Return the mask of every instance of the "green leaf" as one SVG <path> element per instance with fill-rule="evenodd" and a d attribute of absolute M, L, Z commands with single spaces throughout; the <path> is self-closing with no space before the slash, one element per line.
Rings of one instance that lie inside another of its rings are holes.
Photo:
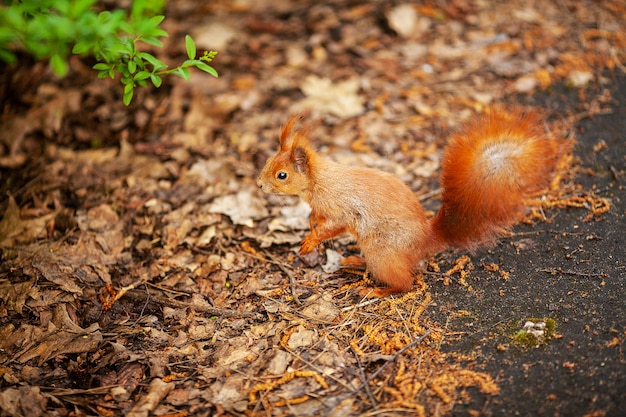
<path fill-rule="evenodd" d="M 72 49 L 72 53 L 78 55 L 87 54 L 91 49 L 94 45 L 94 42 L 86 39 L 82 39 L 84 40 L 79 40 L 74 46 Z"/>
<path fill-rule="evenodd" d="M 148 72 L 146 71 L 138 71 L 133 78 L 135 81 L 144 80 L 150 77 L 152 75 Z"/>
<path fill-rule="evenodd" d="M 35 38 L 36 34 L 33 34 L 23 40 L 24 45 L 26 49 L 30 51 L 33 56 L 38 59 L 42 59 L 50 55 L 50 46 L 42 43 Z"/>
<path fill-rule="evenodd" d="M 196 56 L 196 48 L 195 43 L 191 36 L 187 35 L 185 37 L 185 42 L 187 54 L 190 60 L 194 60 Z"/>
<path fill-rule="evenodd" d="M 138 35 L 137 30 L 132 24 L 126 21 L 122 21 L 119 25 L 120 30 L 132 36 L 132 37 L 136 37 Z"/>
<path fill-rule="evenodd" d="M 115 67 L 116 71 L 120 72 L 121 73 L 123 77 L 122 82 L 126 84 L 126 83 L 131 82 L 127 80 L 132 80 L 132 77 L 126 65 L 116 65 Z"/>
<path fill-rule="evenodd" d="M 158 16 L 154 16 L 149 19 L 149 23 L 154 27 L 158 27 L 165 17 L 164 15 L 156 15 Z"/>
<path fill-rule="evenodd" d="M 128 106 L 130 103 L 132 99 L 134 91 L 132 87 L 131 89 L 127 91 L 126 90 L 126 89 L 123 97 L 123 101 L 124 105 Z M 130 85 L 132 86 L 132 84 Z"/>
<path fill-rule="evenodd" d="M 17 58 L 15 54 L 10 51 L 0 48 L 0 60 L 1 60 L 8 63 L 13 63 L 17 61 Z"/>
<path fill-rule="evenodd" d="M 143 15 L 145 6 L 146 6 L 146 2 L 141 0 L 137 0 L 139 1 L 135 1 L 131 2 L 131 19 L 135 19 L 139 18 Z"/>
<path fill-rule="evenodd" d="M 98 20 L 100 24 L 105 24 L 112 20 L 113 16 L 113 13 L 109 11 L 103 11 L 98 14 Z"/>
<path fill-rule="evenodd" d="M 135 55 L 136 51 L 136 45 L 134 39 L 133 39 L 129 37 L 126 37 L 121 40 L 125 43 L 125 44 L 130 55 Z"/>
<path fill-rule="evenodd" d="M 150 74 L 150 78 L 153 84 L 156 88 L 160 87 L 162 84 L 162 79 L 159 75 L 155 74 Z"/>
<path fill-rule="evenodd" d="M 196 64 L 196 67 L 201 70 L 215 77 L 218 77 L 218 72 L 212 67 L 208 65 L 203 62 L 199 62 L 201 63 Z"/>
<path fill-rule="evenodd" d="M 91 68 L 93 69 L 101 71 L 105 71 L 108 72 L 108 71 L 111 67 L 109 64 L 105 63 L 97 63 Z"/>
<path fill-rule="evenodd" d="M 159 28 L 152 28 L 144 31 L 143 34 L 144 35 L 148 37 L 169 37 L 169 34 L 165 31 Z"/>
<path fill-rule="evenodd" d="M 143 59 L 153 66 L 153 70 L 156 71 L 160 71 L 168 67 L 167 66 L 167 65 L 152 55 L 148 53 L 144 52 L 140 52 L 136 55 Z"/>
<path fill-rule="evenodd" d="M 12 42 L 17 40 L 19 32 L 15 29 L 9 26 L 5 20 L 2 15 L 2 11 L 0 8 L 0 45 L 5 46 Z"/>
<path fill-rule="evenodd" d="M 163 46 L 162 42 L 158 39 L 155 37 L 150 36 L 146 37 L 140 38 L 142 39 L 140 40 L 148 44 L 159 48 Z"/>
<path fill-rule="evenodd" d="M 129 81 L 125 83 L 124 88 L 124 92 L 125 94 L 134 89 L 134 85 L 132 80 L 127 80 Z M 124 83 L 124 80 L 123 81 Z"/>
<path fill-rule="evenodd" d="M 11 26 L 14 28 L 24 28 L 25 26 L 24 17 L 20 9 L 16 7 L 12 8 L 11 7 L 3 9 L 4 13 L 4 17 L 6 21 L 7 26 Z"/>
<path fill-rule="evenodd" d="M 103 54 L 108 57 L 114 58 L 120 55 L 131 54 L 133 50 L 129 50 L 128 46 L 126 44 L 120 43 L 116 43 L 112 45 L 111 45 L 103 51 Z"/>
<path fill-rule="evenodd" d="M 161 13 L 164 8 L 165 0 L 146 0 L 148 1 L 141 0 L 137 0 L 132 2 L 131 14 L 133 18 L 140 17 L 148 15 Z"/>
<path fill-rule="evenodd" d="M 58 54 L 54 54 L 50 59 L 50 64 L 54 73 L 59 77 L 63 77 L 68 74 L 69 66 L 67 60 L 63 57 Z"/>
<path fill-rule="evenodd" d="M 69 10 L 70 3 L 66 1 L 58 1 L 54 3 L 54 7 L 59 14 L 64 16 L 68 14 Z M 39 9 L 38 12 L 42 12 Z"/>
<path fill-rule="evenodd" d="M 74 18 L 78 18 L 86 13 L 92 6 L 95 2 L 95 0 L 77 0 L 70 3 L 71 9 L 70 16 Z"/>
<path fill-rule="evenodd" d="M 177 75 L 181 77 L 186 80 L 189 80 L 190 75 L 189 74 L 189 70 L 186 68 L 179 67 L 173 71 L 173 74 Z"/>
<path fill-rule="evenodd" d="M 137 67 L 136 63 L 132 60 L 129 60 L 127 66 L 128 64 L 128 69 L 130 73 L 130 74 L 134 74 L 136 72 L 137 68 Z"/>

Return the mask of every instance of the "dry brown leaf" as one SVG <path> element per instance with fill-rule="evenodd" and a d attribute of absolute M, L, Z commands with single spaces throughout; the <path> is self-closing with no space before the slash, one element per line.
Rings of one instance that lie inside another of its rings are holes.
<path fill-rule="evenodd" d="M 235 408 L 236 404 L 246 399 L 245 388 L 249 383 L 249 380 L 245 375 L 235 374 L 226 378 L 222 381 L 217 381 L 210 386 L 211 392 L 211 400 L 223 405 L 227 408 Z"/>
<path fill-rule="evenodd" d="M 283 350 L 276 350 L 272 358 L 269 362 L 268 367 L 268 373 L 275 375 L 280 375 L 284 374 L 289 366 L 293 360 L 293 355 L 290 353 Z"/>
<path fill-rule="evenodd" d="M 49 415 L 47 411 L 47 402 L 51 397 L 40 392 L 40 388 L 36 386 L 21 386 L 17 388 L 10 387 L 0 392 L 0 409 L 8 414 L 6 415 L 36 417 Z"/>
<path fill-rule="evenodd" d="M 360 114 L 364 112 L 363 98 L 358 94 L 359 88 L 359 78 L 354 78 L 341 82 L 333 83 L 329 78 L 320 78 L 311 74 L 304 81 L 300 87 L 306 98 L 298 103 L 298 107 L 305 109 L 311 109 L 314 113 L 321 114 L 329 113 L 340 118 L 349 118 Z"/>
<path fill-rule="evenodd" d="M 159 378 L 155 378 L 150 383 L 147 393 L 143 395 L 126 415 L 128 417 L 146 417 L 150 415 L 152 411 L 154 411 L 159 404 L 176 385 L 172 382 L 167 383 Z"/>
<path fill-rule="evenodd" d="M 212 213 L 220 213 L 228 216 L 233 223 L 250 227 L 254 227 L 254 220 L 258 220 L 268 216 L 268 212 L 265 206 L 265 200 L 258 197 L 256 191 L 250 187 L 246 187 L 235 194 L 231 194 L 216 198 L 210 206 L 209 211 Z"/>
<path fill-rule="evenodd" d="M 290 336 L 288 340 L 288 347 L 291 349 L 297 349 L 302 347 L 306 347 L 310 346 L 318 340 L 318 336 L 314 330 L 307 329 L 302 326 L 298 326 L 296 330 Z"/>
<path fill-rule="evenodd" d="M 308 319 L 323 322 L 332 323 L 339 315 L 340 311 L 330 294 L 324 294 L 316 299 L 310 304 L 304 307 L 301 312 L 302 316 Z M 292 341 L 291 337 L 289 343 L 292 348 Z M 297 334 L 293 333 L 292 338 Z M 294 339 L 294 343 L 296 343 Z"/>
<path fill-rule="evenodd" d="M 236 179 L 234 168 L 230 162 L 221 158 L 220 160 L 200 160 L 194 163 L 187 172 L 182 175 L 179 181 L 181 183 L 190 183 L 197 184 L 202 187 L 219 187 L 215 191 L 219 193 L 222 189 L 234 190 L 231 185 Z"/>
<path fill-rule="evenodd" d="M 15 234 L 16 231 L 20 229 L 21 221 L 20 212 L 16 202 L 13 196 L 9 194 L 8 198 L 7 207 L 0 222 L 0 242 L 1 242 Z"/>
<path fill-rule="evenodd" d="M 36 257 L 32 262 L 32 266 L 40 272 L 45 279 L 59 286 L 62 290 L 78 294 L 82 294 L 82 288 L 78 285 L 76 277 L 73 273 L 76 268 L 72 265 L 60 263 L 51 256 L 46 256 L 44 257 Z"/>
<path fill-rule="evenodd" d="M 28 329 L 29 325 L 22 325 L 22 329 L 17 330 L 13 334 L 23 334 L 25 330 L 27 335 L 32 333 L 35 338 L 21 339 L 26 346 L 25 349 L 17 353 L 16 358 L 17 362 L 24 363 L 35 358 L 39 358 L 38 363 L 39 367 L 46 361 L 59 355 L 74 353 L 81 353 L 94 351 L 102 340 L 102 335 L 99 330 L 98 324 L 95 323 L 84 330 L 75 324 L 71 330 L 65 330 L 63 326 L 58 327 L 58 323 L 50 323 L 48 327 L 43 333 L 37 334 Z M 61 309 L 65 309 L 65 305 L 58 305 L 55 311 Z M 10 340 L 13 335 L 9 335 Z M 67 323 L 67 320 L 62 321 Z"/>
<path fill-rule="evenodd" d="M 28 160 L 28 153 L 21 149 L 25 136 L 35 131 L 42 131 L 46 137 L 51 137 L 60 130 L 62 121 L 68 112 L 75 112 L 80 108 L 81 92 L 76 89 L 62 89 L 49 85 L 39 87 L 49 89 L 45 95 L 49 95 L 41 106 L 33 105 L 25 115 L 3 117 L 0 121 L 2 126 L 0 130 L 0 143 L 5 144 L 9 150 L 9 155 L 0 157 L 0 166 L 11 168 L 17 168 Z"/>
<path fill-rule="evenodd" d="M 36 218 L 31 219 L 21 220 L 20 211 L 12 195 L 9 195 L 8 204 L 0 224 L 0 246 L 9 247 L 28 244 L 34 241 L 38 236 L 42 238 L 46 236 L 46 224 L 56 216 L 56 212 L 52 212 Z"/>
<path fill-rule="evenodd" d="M 414 4 L 406 3 L 394 7 L 388 11 L 387 11 L 385 15 L 390 28 L 394 30 L 399 35 L 404 38 L 409 38 L 420 35 L 424 32 L 428 31 L 431 26 L 431 19 L 418 15 L 416 7 Z"/>
<path fill-rule="evenodd" d="M 0 281 L 0 299 L 4 301 L 7 309 L 11 311 L 12 310 L 22 315 L 22 310 L 28 298 L 37 299 L 40 297 L 39 289 L 33 281 L 28 282 L 14 283 L 7 281 Z"/>

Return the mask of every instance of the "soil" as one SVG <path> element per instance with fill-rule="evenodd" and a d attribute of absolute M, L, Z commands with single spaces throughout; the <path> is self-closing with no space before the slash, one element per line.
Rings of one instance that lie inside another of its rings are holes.
<path fill-rule="evenodd" d="M 624 352 L 618 341 L 626 329 L 626 271 L 624 247 L 626 221 L 624 207 L 626 196 L 622 179 L 614 173 L 623 171 L 626 104 L 626 77 L 612 77 L 612 95 L 616 103 L 611 113 L 580 121 L 578 125 L 579 135 L 575 153 L 580 159 L 580 174 L 577 179 L 583 187 L 611 200 L 612 210 L 599 221 L 583 221 L 578 210 L 560 210 L 548 225 L 515 228 L 517 236 L 503 240 L 497 249 L 478 251 L 472 258 L 475 264 L 505 264 L 511 275 L 504 281 L 493 273 L 473 271 L 473 291 L 468 292 L 457 286 L 441 286 L 432 292 L 435 300 L 446 300 L 438 307 L 441 321 L 451 310 L 461 307 L 469 311 L 470 315 L 453 321 L 449 327 L 463 335 L 457 340 L 447 340 L 444 350 L 477 353 L 488 372 L 497 377 L 502 390 L 500 396 L 488 400 L 481 411 L 494 415 L 595 415 L 593 410 L 605 410 L 598 415 L 621 415 L 626 409 L 626 373 Z M 556 337 L 544 343 L 527 345 L 518 341 L 515 336 L 526 320 L 543 320 L 548 317 L 556 322 Z M 577 102 L 570 91 L 559 98 L 559 107 Z M 608 148 L 598 149 L 601 142 L 607 143 Z M 461 415 L 468 409 L 461 407 L 457 411 Z M 555 101 L 546 99 L 553 106 Z"/>
<path fill-rule="evenodd" d="M 163 25 L 170 35 L 156 55 L 173 66 L 185 59 L 184 34 L 192 34 L 199 50 L 218 50 L 214 64 L 219 78 L 193 71 L 190 82 L 167 76 L 159 89 L 138 89 L 131 105 L 124 107 L 119 80 L 98 80 L 89 58 L 71 57 L 69 77 L 56 79 L 46 64 L 23 55 L 17 63 L 0 67 L 0 214 L 0 416 L 294 415 L 551 416 L 626 416 L 626 188 L 626 9 L 620 0 L 603 2 L 527 0 L 498 3 L 459 0 L 450 2 L 336 1 L 321 4 L 294 0 L 282 2 L 169 2 Z M 421 197 L 426 209 L 435 213 L 439 205 L 440 156 L 447 136 L 469 118 L 493 104 L 529 106 L 546 114 L 544 127 L 558 140 L 575 140 L 574 152 L 563 159 L 556 182 L 528 203 L 530 209 L 508 236 L 473 253 L 447 251 L 431 258 L 409 294 L 364 300 L 358 294 L 372 285 L 360 270 L 336 269 L 337 256 L 358 252 L 350 238 L 333 239 L 310 256 L 300 257 L 297 250 L 309 227 L 307 207 L 296 198 L 265 195 L 256 187 L 256 177 L 268 156 L 275 152 L 279 128 L 291 115 L 304 111 L 321 121 L 312 138 L 323 155 L 343 163 L 370 166 L 397 174 Z"/>

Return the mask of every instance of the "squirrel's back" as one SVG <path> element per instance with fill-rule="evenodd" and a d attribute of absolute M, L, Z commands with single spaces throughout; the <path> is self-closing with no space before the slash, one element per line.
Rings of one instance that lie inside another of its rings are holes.
<path fill-rule="evenodd" d="M 432 224 L 434 233 L 440 240 L 442 244 L 471 249 L 480 244 L 492 241 L 518 220 L 524 197 L 544 187 L 549 180 L 563 149 L 562 144 L 546 135 L 540 115 L 517 108 L 504 110 L 496 107 L 469 122 L 464 129 L 451 137 L 443 155 L 441 184 L 443 189 L 442 205 Z"/>

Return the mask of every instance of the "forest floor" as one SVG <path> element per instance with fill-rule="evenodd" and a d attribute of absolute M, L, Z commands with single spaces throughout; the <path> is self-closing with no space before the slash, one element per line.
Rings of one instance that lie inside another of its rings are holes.
<path fill-rule="evenodd" d="M 72 58 L 69 77 L 56 79 L 46 64 L 28 59 L 0 68 L 0 253 L 0 416 L 212 416 L 216 415 L 371 416 L 626 416 L 626 31 L 626 7 L 621 0 L 518 0 L 494 3 L 477 0 L 426 1 L 408 5 L 394 1 L 195 1 L 169 1 L 163 28 L 170 33 L 157 57 L 174 65 L 185 58 L 183 35 L 192 34 L 199 48 L 219 51 L 213 63 L 220 78 L 194 71 L 190 82 L 168 77 L 160 89 L 138 89 L 130 106 L 124 107 L 119 80 L 98 80 L 89 59 Z M 357 251 L 350 239 L 336 239 L 303 260 L 296 252 L 308 228 L 308 208 L 296 198 L 264 195 L 256 186 L 256 175 L 276 148 L 279 129 L 291 115 L 306 109 L 321 120 L 313 141 L 323 155 L 343 163 L 375 167 L 398 175 L 420 196 L 427 211 L 437 212 L 441 152 L 450 133 L 491 104 L 521 104 L 546 113 L 545 127 L 557 140 L 574 139 L 577 145 L 561 166 L 559 181 L 544 191 L 524 220 L 494 246 L 471 253 L 447 251 L 432 258 L 409 294 L 363 300 L 358 291 L 370 285 L 359 272 L 333 268 L 336 255 Z"/>

